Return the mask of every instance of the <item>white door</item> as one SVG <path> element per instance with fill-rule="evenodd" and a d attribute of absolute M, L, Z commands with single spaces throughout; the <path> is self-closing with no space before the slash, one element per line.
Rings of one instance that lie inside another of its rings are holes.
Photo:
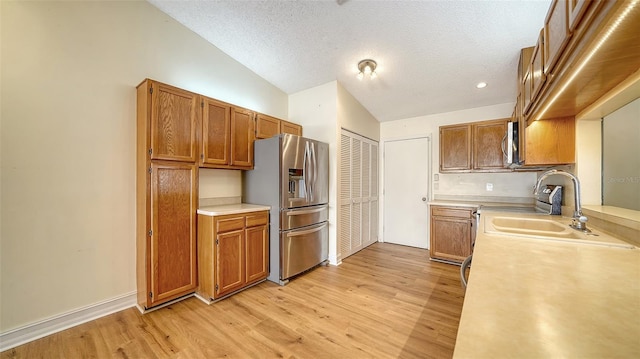
<path fill-rule="evenodd" d="M 428 163 L 430 146 L 428 137 L 417 138 L 384 142 L 384 201 L 383 238 L 384 242 L 392 243 L 428 249 L 428 198 L 429 178 Z"/>

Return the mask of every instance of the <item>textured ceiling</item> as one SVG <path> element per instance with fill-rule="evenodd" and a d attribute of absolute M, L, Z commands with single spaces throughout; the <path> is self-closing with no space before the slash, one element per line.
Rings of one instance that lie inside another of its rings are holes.
<path fill-rule="evenodd" d="M 516 101 L 516 67 L 521 47 L 534 46 L 551 1 L 364 1 L 348 0 L 326 1 L 182 1 L 147 0 L 154 5 L 277 87 L 289 94 L 337 80 L 380 122 Z M 378 62 L 378 77 L 373 80 L 357 80 L 357 62 L 370 57 Z M 481 81 L 489 83 L 485 89 L 479 90 L 474 86 Z"/>

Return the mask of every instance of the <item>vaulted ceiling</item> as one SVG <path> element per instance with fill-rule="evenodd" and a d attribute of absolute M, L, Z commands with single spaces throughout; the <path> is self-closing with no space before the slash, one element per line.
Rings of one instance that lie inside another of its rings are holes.
<path fill-rule="evenodd" d="M 154 5 L 269 82 L 289 94 L 337 80 L 380 122 L 504 103 L 514 102 L 516 94 L 516 69 L 520 49 L 535 44 L 550 4 L 550 0 L 534 1 L 364 1 L 348 0 L 326 1 L 181 1 L 147 0 Z M 357 80 L 357 62 L 367 58 L 374 59 L 378 64 L 376 79 Z M 475 87 L 480 81 L 489 85 L 482 90 Z"/>

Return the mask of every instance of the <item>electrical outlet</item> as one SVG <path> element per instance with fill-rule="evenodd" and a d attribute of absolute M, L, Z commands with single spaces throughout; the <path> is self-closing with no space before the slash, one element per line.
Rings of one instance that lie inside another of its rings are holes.
<path fill-rule="evenodd" d="M 491 183 L 486 183 L 486 191 L 493 191 L 493 184 Z"/>
<path fill-rule="evenodd" d="M 439 174 L 435 173 L 437 174 L 434 174 L 434 180 L 435 182 L 439 181 Z"/>
<path fill-rule="evenodd" d="M 439 183 L 434 183 L 434 190 L 438 190 L 439 188 Z"/>

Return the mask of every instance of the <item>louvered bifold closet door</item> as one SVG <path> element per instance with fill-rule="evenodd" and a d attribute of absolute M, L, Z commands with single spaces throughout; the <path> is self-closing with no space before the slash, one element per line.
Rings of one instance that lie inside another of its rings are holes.
<path fill-rule="evenodd" d="M 339 257 L 343 259 L 378 240 L 378 143 L 348 131 L 343 130 L 341 136 L 340 153 L 339 194 L 338 233 L 340 253 Z"/>
<path fill-rule="evenodd" d="M 362 140 L 353 137 L 352 142 L 351 169 L 352 173 L 351 192 L 352 199 L 351 216 L 351 247 L 352 253 L 359 251 L 362 247 L 361 215 L 362 207 Z"/>
<path fill-rule="evenodd" d="M 362 189 L 361 201 L 362 205 L 361 212 L 361 234 L 362 248 L 370 244 L 370 187 L 370 162 L 371 144 L 367 142 L 363 142 L 362 145 L 361 177 Z"/>
<path fill-rule="evenodd" d="M 339 181 L 340 185 L 339 200 L 338 227 L 338 236 L 340 252 L 340 257 L 344 258 L 352 253 L 351 248 L 351 161 L 351 137 L 343 133 L 341 136 L 340 153 L 340 177 Z"/>
<path fill-rule="evenodd" d="M 365 246 L 378 241 L 378 210 L 379 212 L 378 203 L 378 145 L 374 143 L 371 143 L 370 150 L 370 156 L 371 158 L 369 167 L 370 169 L 370 195 L 369 200 L 370 216 L 369 229 L 370 227 L 368 242 Z"/>

